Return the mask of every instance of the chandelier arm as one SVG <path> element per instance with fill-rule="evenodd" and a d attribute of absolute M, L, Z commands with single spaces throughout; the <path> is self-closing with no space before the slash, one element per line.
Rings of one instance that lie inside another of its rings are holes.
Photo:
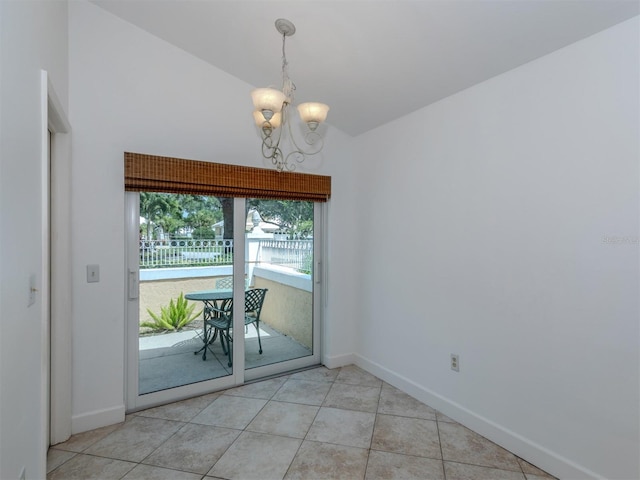
<path fill-rule="evenodd" d="M 276 156 L 279 150 L 281 155 L 282 153 L 279 147 L 282 135 L 282 129 L 278 132 L 278 136 L 274 143 L 273 134 L 274 130 L 269 122 L 265 122 L 265 125 L 268 125 L 268 129 L 262 128 L 262 153 L 264 158 L 271 159 L 273 160 L 274 156 Z"/>
<path fill-rule="evenodd" d="M 306 150 L 300 147 L 297 142 L 292 130 L 291 124 L 292 123 L 288 122 L 287 126 L 292 145 L 293 144 L 297 151 L 306 156 L 307 155 L 311 156 L 317 154 L 322 150 L 323 146 L 323 140 L 321 136 L 316 132 L 307 132 L 304 136 L 305 143 L 310 146 L 314 146 L 319 139 L 321 147 L 310 150 Z M 312 141 L 308 140 L 308 139 L 312 138 Z"/>

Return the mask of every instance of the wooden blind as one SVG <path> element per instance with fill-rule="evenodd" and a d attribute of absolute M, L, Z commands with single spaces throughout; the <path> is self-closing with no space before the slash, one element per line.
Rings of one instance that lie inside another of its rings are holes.
<path fill-rule="evenodd" d="M 293 172 L 278 172 L 273 170 L 192 160 L 135 153 L 125 152 L 124 156 L 125 166 L 125 191 L 141 191 L 175 193 L 229 197 L 264 198 L 315 201 L 326 202 L 331 195 L 331 177 Z"/>

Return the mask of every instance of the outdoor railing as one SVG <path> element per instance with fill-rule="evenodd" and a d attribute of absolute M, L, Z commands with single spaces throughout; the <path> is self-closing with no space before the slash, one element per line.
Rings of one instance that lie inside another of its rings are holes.
<path fill-rule="evenodd" d="M 313 240 L 283 240 L 261 239 L 259 242 L 259 262 L 289 267 L 305 273 L 310 273 L 312 268 L 313 248 Z"/>
<path fill-rule="evenodd" d="M 233 240 L 227 239 L 178 239 L 174 240 L 140 240 L 140 261 L 139 265 L 141 269 L 197 266 L 230 265 L 233 263 Z M 313 255 L 313 240 L 285 240 L 263 239 L 247 239 L 251 245 L 257 245 L 257 249 L 249 248 L 258 255 L 248 260 L 288 267 L 305 273 L 310 273 Z"/>
<path fill-rule="evenodd" d="M 140 240 L 139 246 L 140 259 L 139 268 L 158 268 L 178 266 L 192 266 L 225 265 L 231 264 L 233 260 L 233 240 L 227 239 L 176 239 L 174 240 Z"/>

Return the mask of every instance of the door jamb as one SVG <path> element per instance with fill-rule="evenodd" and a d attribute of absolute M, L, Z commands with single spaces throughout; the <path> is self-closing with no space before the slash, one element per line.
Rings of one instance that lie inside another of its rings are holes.
<path fill-rule="evenodd" d="M 42 274 L 42 312 L 43 352 L 50 352 L 50 359 L 43 360 L 43 394 L 42 405 L 49 432 L 48 436 L 43 435 L 46 446 L 62 442 L 71 436 L 72 362 L 72 335 L 71 320 L 72 316 L 71 267 L 71 126 L 54 87 L 46 71 L 41 70 L 42 112 L 42 204 L 43 263 Z M 51 157 L 50 168 L 48 151 L 49 131 L 51 131 Z M 49 302 L 43 301 L 46 295 Z M 50 195 L 44 195 L 50 190 Z"/>

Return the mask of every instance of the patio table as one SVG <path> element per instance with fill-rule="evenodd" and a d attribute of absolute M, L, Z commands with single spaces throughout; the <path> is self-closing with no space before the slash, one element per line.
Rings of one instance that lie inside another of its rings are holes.
<path fill-rule="evenodd" d="M 228 300 L 233 298 L 233 290 L 229 289 L 213 289 L 215 290 L 187 293 L 183 298 L 194 301 L 200 301 L 204 303 L 203 318 L 204 316 L 203 329 L 203 335 L 202 337 L 204 344 L 202 348 L 194 353 L 195 355 L 203 351 L 202 359 L 206 361 L 206 352 L 209 347 L 216 339 L 218 332 L 216 328 L 211 331 L 208 321 L 215 316 L 216 312 L 215 308 L 219 308 L 223 301 Z"/>

